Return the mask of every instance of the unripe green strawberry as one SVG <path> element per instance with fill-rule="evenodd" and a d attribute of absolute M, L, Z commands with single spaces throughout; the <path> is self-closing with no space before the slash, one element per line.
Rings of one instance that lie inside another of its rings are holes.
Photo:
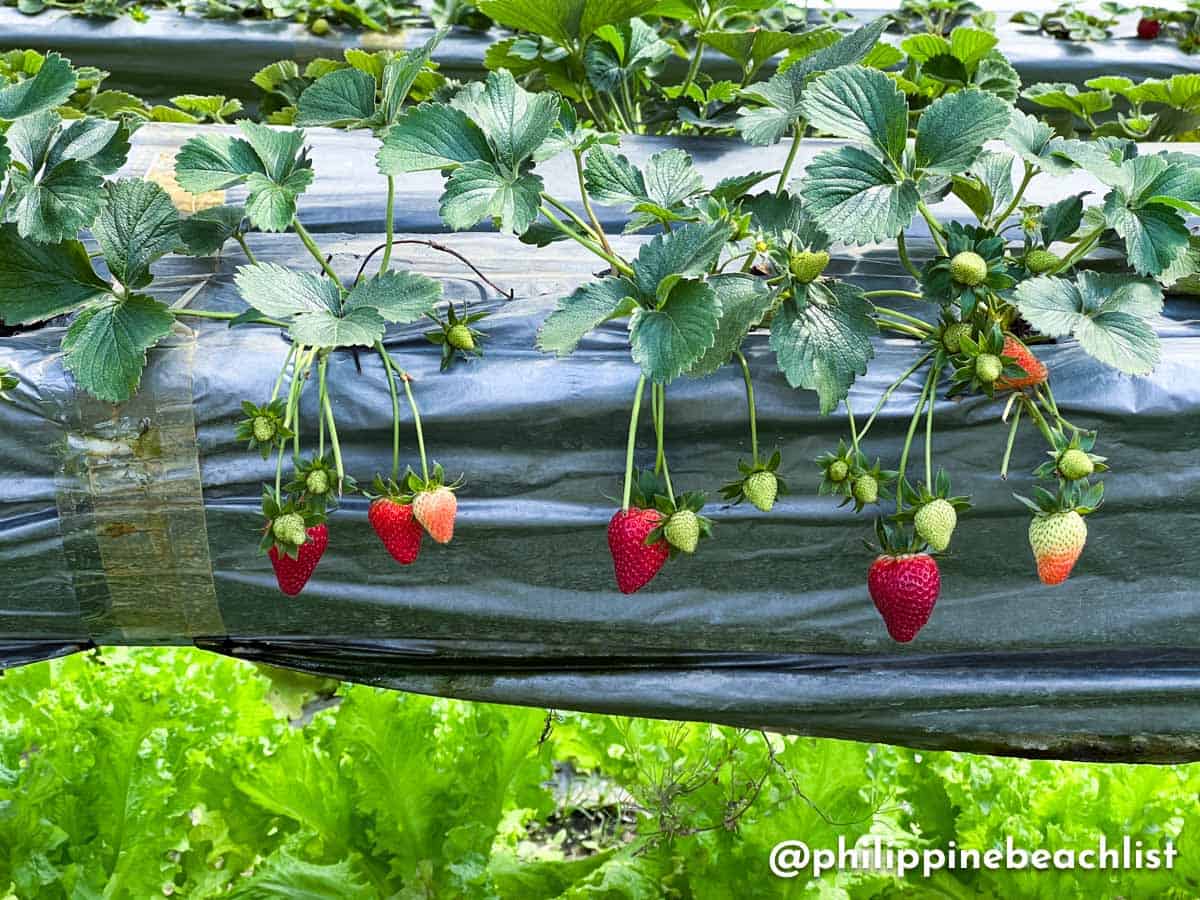
<path fill-rule="evenodd" d="M 252 427 L 255 440 L 260 443 L 266 443 L 272 440 L 276 434 L 276 426 L 273 420 L 266 416 L 258 416 L 253 419 Z"/>
<path fill-rule="evenodd" d="M 941 498 L 936 498 L 917 509 L 914 520 L 916 533 L 936 552 L 944 551 L 949 545 L 957 522 L 957 514 L 952 504 Z"/>
<path fill-rule="evenodd" d="M 1003 364 L 1000 358 L 992 354 L 985 353 L 978 356 L 975 362 L 975 371 L 979 381 L 985 384 L 992 384 L 999 378 L 1003 371 Z"/>
<path fill-rule="evenodd" d="M 1087 534 L 1086 524 L 1078 512 L 1070 510 L 1051 514 L 1035 516 L 1030 525 L 1028 535 L 1035 559 L 1040 580 L 1047 585 L 1059 584 L 1068 578 L 1085 545 Z"/>
<path fill-rule="evenodd" d="M 842 460 L 835 460 L 828 468 L 827 473 L 832 482 L 839 483 L 845 480 L 849 473 L 849 468 L 846 462 Z"/>
<path fill-rule="evenodd" d="M 1064 478 L 1072 481 L 1088 477 L 1094 473 L 1095 466 L 1088 454 L 1080 449 L 1073 448 L 1065 451 L 1058 460 L 1058 469 Z"/>
<path fill-rule="evenodd" d="M 308 492 L 314 495 L 323 495 L 328 492 L 330 486 L 328 474 L 323 470 L 317 469 L 308 473 L 305 480 L 305 485 Z"/>
<path fill-rule="evenodd" d="M 830 260 L 830 254 L 825 251 L 812 251 L 806 250 L 792 255 L 789 266 L 793 278 L 798 282 L 805 284 L 810 283 L 820 276 L 827 266 Z"/>
<path fill-rule="evenodd" d="M 1060 258 L 1052 252 L 1044 249 L 1035 249 L 1025 255 L 1024 260 L 1025 266 L 1032 274 L 1039 275 L 1049 272 L 1057 268 L 1061 262 Z"/>
<path fill-rule="evenodd" d="M 855 500 L 864 505 L 875 503 L 878 499 L 878 481 L 874 476 L 867 474 L 863 474 L 854 481 L 852 488 L 852 492 Z"/>
<path fill-rule="evenodd" d="M 950 273 L 953 280 L 961 284 L 972 287 L 977 286 L 987 278 L 988 266 L 985 259 L 974 251 L 961 251 L 950 260 Z"/>
<path fill-rule="evenodd" d="M 743 494 L 755 507 L 764 512 L 769 512 L 772 508 L 778 494 L 778 484 L 776 476 L 771 471 L 755 471 L 747 476 L 743 483 Z"/>
<path fill-rule="evenodd" d="M 310 26 L 312 33 L 318 36 L 322 36 L 327 35 L 331 29 L 330 23 L 324 17 L 314 20 Z"/>
<path fill-rule="evenodd" d="M 968 323 L 959 322 L 948 325 L 943 331 L 942 340 L 943 347 L 950 353 L 958 353 L 961 349 L 961 342 L 964 337 L 971 337 L 971 327 Z"/>
<path fill-rule="evenodd" d="M 464 351 L 471 351 L 475 349 L 475 343 L 474 338 L 467 326 L 462 324 L 455 324 L 450 327 L 447 332 L 447 341 L 453 348 Z"/>
<path fill-rule="evenodd" d="M 699 519 L 693 511 L 686 509 L 681 509 L 671 514 L 664 527 L 663 534 L 672 546 L 686 553 L 693 553 L 698 545 L 701 531 Z"/>
<path fill-rule="evenodd" d="M 306 528 L 303 517 L 296 513 L 286 513 L 276 518 L 272 524 L 272 535 L 281 543 L 295 545 L 303 544 L 306 539 Z"/>

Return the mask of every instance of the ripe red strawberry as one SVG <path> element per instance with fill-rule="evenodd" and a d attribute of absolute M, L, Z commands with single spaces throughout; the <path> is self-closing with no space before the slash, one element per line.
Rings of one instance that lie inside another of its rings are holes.
<path fill-rule="evenodd" d="M 613 560 L 617 584 L 622 593 L 631 594 L 643 587 L 655 577 L 669 557 L 670 547 L 666 539 L 661 539 L 648 546 L 645 543 L 646 536 L 663 522 L 663 515 L 654 509 L 631 508 L 627 510 L 618 510 L 611 519 L 608 531 L 608 543 Z"/>
<path fill-rule="evenodd" d="M 910 553 L 895 555 L 885 553 L 877 557 L 868 571 L 868 589 L 891 637 L 898 642 L 910 642 L 929 620 L 940 591 L 940 575 L 936 561 L 927 553 Z"/>
<path fill-rule="evenodd" d="M 1151 40 L 1155 39 L 1159 36 L 1161 29 L 1161 21 L 1149 18 L 1141 18 L 1137 24 L 1137 35 L 1139 39 L 1146 40 Z"/>
<path fill-rule="evenodd" d="M 1085 545 L 1087 534 L 1087 525 L 1075 509 L 1045 515 L 1034 516 L 1029 528 L 1029 541 L 1035 557 L 1039 578 L 1044 584 L 1051 585 L 1060 584 L 1068 578 Z"/>
<path fill-rule="evenodd" d="M 457 506 L 457 500 L 453 491 L 444 485 L 440 485 L 430 490 L 422 490 L 415 495 L 412 506 L 416 519 L 429 533 L 434 540 L 442 544 L 449 543 L 453 537 Z"/>
<path fill-rule="evenodd" d="M 996 381 L 996 389 L 1009 389 L 1015 390 L 1043 383 L 1047 380 L 1048 372 L 1044 364 L 1036 358 L 1029 348 L 1014 336 L 1005 334 L 1002 356 L 1012 358 L 1017 366 L 1026 372 L 1026 377 L 1008 378 L 1003 377 Z"/>
<path fill-rule="evenodd" d="M 407 565 L 414 563 L 419 555 L 423 533 L 420 523 L 416 521 L 412 504 L 403 503 L 391 497 L 383 496 L 372 501 L 369 509 L 368 516 L 371 525 L 393 559 L 402 564 Z"/>
<path fill-rule="evenodd" d="M 319 524 L 306 529 L 307 541 L 300 545 L 295 559 L 280 552 L 277 546 L 271 546 L 268 554 L 274 569 L 280 591 L 288 596 L 296 596 L 303 590 L 328 546 L 328 532 L 326 524 Z"/>

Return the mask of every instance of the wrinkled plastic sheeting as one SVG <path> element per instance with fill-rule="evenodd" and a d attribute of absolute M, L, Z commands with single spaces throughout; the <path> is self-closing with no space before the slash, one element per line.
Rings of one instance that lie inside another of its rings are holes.
<path fill-rule="evenodd" d="M 726 722 L 814 734 L 1033 755 L 1152 760 L 1200 758 L 1200 605 L 1199 601 L 1200 393 L 1194 375 L 1200 344 L 1195 302 L 1175 301 L 1157 324 L 1163 360 L 1152 377 L 1130 378 L 1093 363 L 1074 342 L 1041 347 L 1066 418 L 1097 429 L 1112 466 L 1104 509 L 1090 520 L 1090 544 L 1070 581 L 1053 589 L 1038 584 L 1025 535 L 1029 515 L 1010 496 L 1033 487 L 1028 473 L 1044 458 L 1040 437 L 1024 426 L 1007 483 L 996 474 L 1006 435 L 998 403 L 977 398 L 937 402 L 936 461 L 977 504 L 961 521 L 952 552 L 941 557 L 943 588 L 933 619 L 910 646 L 890 641 L 865 589 L 870 521 L 816 495 L 816 458 L 845 433 L 846 415 L 819 416 L 813 394 L 788 388 L 760 333 L 745 348 L 756 379 L 761 447 L 783 450 L 783 473 L 793 487 L 770 514 L 713 504 L 717 535 L 693 557 L 678 557 L 634 597 L 616 593 L 604 534 L 620 495 L 629 407 L 637 377 L 623 324 L 607 324 L 562 361 L 534 350 L 536 328 L 558 299 L 593 275 L 594 260 L 561 243 L 539 252 L 493 234 L 462 234 L 446 240 L 519 300 L 504 304 L 452 257 L 405 244 L 395 261 L 440 278 L 454 303 L 488 311 L 486 356 L 439 375 L 439 354 L 416 326 L 392 329 L 386 344 L 413 376 L 431 456 L 465 479 L 455 540 L 444 548 L 427 540 L 416 565 L 401 568 L 385 552 L 366 521 L 366 500 L 352 496 L 331 519 L 329 549 L 304 594 L 292 600 L 277 593 L 269 563 L 258 552 L 261 485 L 274 477 L 273 464 L 232 440 L 241 399 L 266 399 L 288 349 L 277 329 L 199 322 L 152 351 L 138 407 L 101 410 L 76 395 L 57 352 L 60 328 L 0 340 L 0 361 L 23 378 L 11 404 L 0 404 L 0 461 L 11 476 L 0 485 L 0 627 L 4 640 L 55 644 L 188 643 L 351 680 L 481 700 Z M 733 365 L 704 380 L 679 379 L 667 392 L 667 447 L 675 488 L 715 490 L 749 454 L 742 378 Z M 329 373 L 347 470 L 362 482 L 390 466 L 390 398 L 380 362 L 367 352 L 333 354 Z M 231 277 L 240 257 L 219 260 L 168 259 L 160 268 L 161 294 L 207 309 L 241 309 Z M 886 338 L 849 399 L 860 418 L 914 357 L 912 341 Z M 864 449 L 890 463 L 896 460 L 918 388 L 910 379 L 884 407 Z M 907 284 L 890 251 L 881 249 L 836 256 L 830 271 L 874 290 Z M 301 245 L 290 236 L 256 236 L 259 260 L 311 267 Z M 338 270 L 349 276 L 376 236 L 326 240 Z M 402 462 L 417 465 L 411 421 L 402 421 Z M 641 422 L 638 463 L 653 460 L 652 427 Z M 182 396 L 190 389 L 195 440 L 186 447 Z M 301 415 L 308 446 L 316 413 L 310 395 Z M 179 534 L 185 558 L 174 560 L 159 542 Z"/>
<path fill-rule="evenodd" d="M 385 229 L 387 183 L 374 164 L 380 142 L 367 132 L 347 132 L 323 128 L 304 129 L 317 176 L 300 201 L 300 214 L 311 231 L 360 233 L 381 232 Z M 737 138 L 624 136 L 618 151 L 640 166 L 654 155 L 676 149 L 688 152 L 707 186 L 715 186 L 722 178 L 754 172 L 779 173 L 791 147 L 786 142 L 769 147 L 753 147 Z M 173 181 L 174 159 L 185 141 L 202 134 L 240 134 L 236 126 L 189 126 L 149 124 L 135 132 L 129 157 L 120 174 L 125 177 L 150 178 L 165 186 L 183 212 L 190 213 L 204 206 L 244 202 L 245 188 L 190 196 Z M 438 172 L 407 174 L 396 179 L 395 221 L 400 232 L 444 233 L 447 229 L 437 213 L 445 182 Z M 1091 192 L 1093 198 L 1101 198 L 1109 189 L 1083 171 L 1064 176 L 1044 175 L 1033 180 L 1024 197 L 1031 203 L 1049 204 L 1069 194 Z M 571 154 L 561 154 L 536 166 L 547 192 L 582 214 L 576 170 Z M 805 168 L 819 153 L 846 145 L 844 141 L 812 138 L 803 140 L 791 171 L 795 179 L 802 179 Z M 627 206 L 592 206 L 602 226 L 609 232 L 620 232 L 628 222 Z M 958 198 L 951 195 L 935 205 L 935 213 L 943 220 L 975 218 Z M 1197 152 L 1198 145 L 1142 143 L 1138 151 L 1144 155 L 1162 151 Z M 928 237 L 928 224 L 917 215 L 908 232 L 913 238 Z M 777 177 L 766 177 L 756 191 L 774 189 Z M 1004 150 L 1003 143 L 990 144 L 991 149 Z M 488 228 L 486 221 L 476 228 Z"/>
<path fill-rule="evenodd" d="M 402 51 L 422 46 L 432 34 L 429 27 L 400 28 L 387 34 L 340 28 L 321 38 L 299 23 L 245 19 L 232 21 L 185 16 L 171 10 L 146 9 L 147 22 L 136 22 L 128 16 L 110 20 L 75 16 L 54 9 L 29 17 L 8 6 L 0 9 L 0 47 L 62 51 L 78 66 L 93 65 L 112 73 L 105 87 L 129 91 L 153 102 L 165 103 L 171 96 L 186 93 L 218 93 L 253 101 L 262 96 L 250 80 L 257 71 L 279 60 L 294 60 L 302 65 L 318 57 L 340 58 L 347 48 Z M 1041 81 L 1081 84 L 1090 78 L 1116 73 L 1138 80 L 1195 71 L 1195 58 L 1183 53 L 1173 41 L 1141 41 L 1132 36 L 1137 17 L 1123 17 L 1111 40 L 1098 42 L 1063 42 L 1009 22 L 1011 11 L 997 12 L 999 46 L 1027 85 Z M 462 80 L 475 80 L 487 73 L 482 61 L 489 46 L 507 33 L 498 29 L 489 33 L 455 26 L 432 55 L 443 74 Z M 741 74 L 733 61 L 711 50 L 704 57 L 704 70 L 716 79 L 740 80 Z M 667 64 L 676 67 L 667 76 L 682 76 L 687 61 L 673 57 Z M 858 10 L 861 22 L 876 17 L 882 10 Z M 900 43 L 902 35 L 887 34 L 889 43 Z M 770 75 L 774 60 L 763 67 L 762 75 Z M 215 58 L 213 47 L 222 48 Z"/>

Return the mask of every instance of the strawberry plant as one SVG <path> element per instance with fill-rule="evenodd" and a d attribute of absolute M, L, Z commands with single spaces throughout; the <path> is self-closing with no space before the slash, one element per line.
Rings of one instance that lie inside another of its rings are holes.
<path fill-rule="evenodd" d="M 1165 79 L 1148 78 L 1136 83 L 1129 78 L 1114 75 L 1092 78 L 1085 82 L 1086 91 L 1070 84 L 1038 83 L 1025 89 L 1021 96 L 1046 110 L 1042 117 L 1063 137 L 1076 137 L 1078 129 L 1092 137 L 1115 137 L 1138 141 L 1194 141 L 1200 134 L 1200 80 L 1188 72 Z"/>

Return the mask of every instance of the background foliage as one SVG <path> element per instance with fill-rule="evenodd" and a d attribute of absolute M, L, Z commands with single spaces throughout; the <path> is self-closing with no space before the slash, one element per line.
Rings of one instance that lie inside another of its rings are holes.
<path fill-rule="evenodd" d="M 575 714 L 546 718 L 545 711 L 464 703 L 323 682 L 184 650 L 137 650 L 76 657 L 8 672 L 0 690 L 0 897 L 387 897 L 576 898 L 727 897 L 734 883 L 744 897 L 1191 897 L 1200 887 L 1199 766 L 1145 767 L 1020 761 L 762 734 L 715 727 Z M 769 848 L 786 837 L 825 847 L 870 832 L 914 846 L 992 847 L 1010 837 L 1023 846 L 1081 847 L 1128 833 L 1154 847 L 1175 839 L 1181 856 L 1175 873 L 943 873 L 930 882 L 862 874 L 780 882 L 766 872 Z"/>

